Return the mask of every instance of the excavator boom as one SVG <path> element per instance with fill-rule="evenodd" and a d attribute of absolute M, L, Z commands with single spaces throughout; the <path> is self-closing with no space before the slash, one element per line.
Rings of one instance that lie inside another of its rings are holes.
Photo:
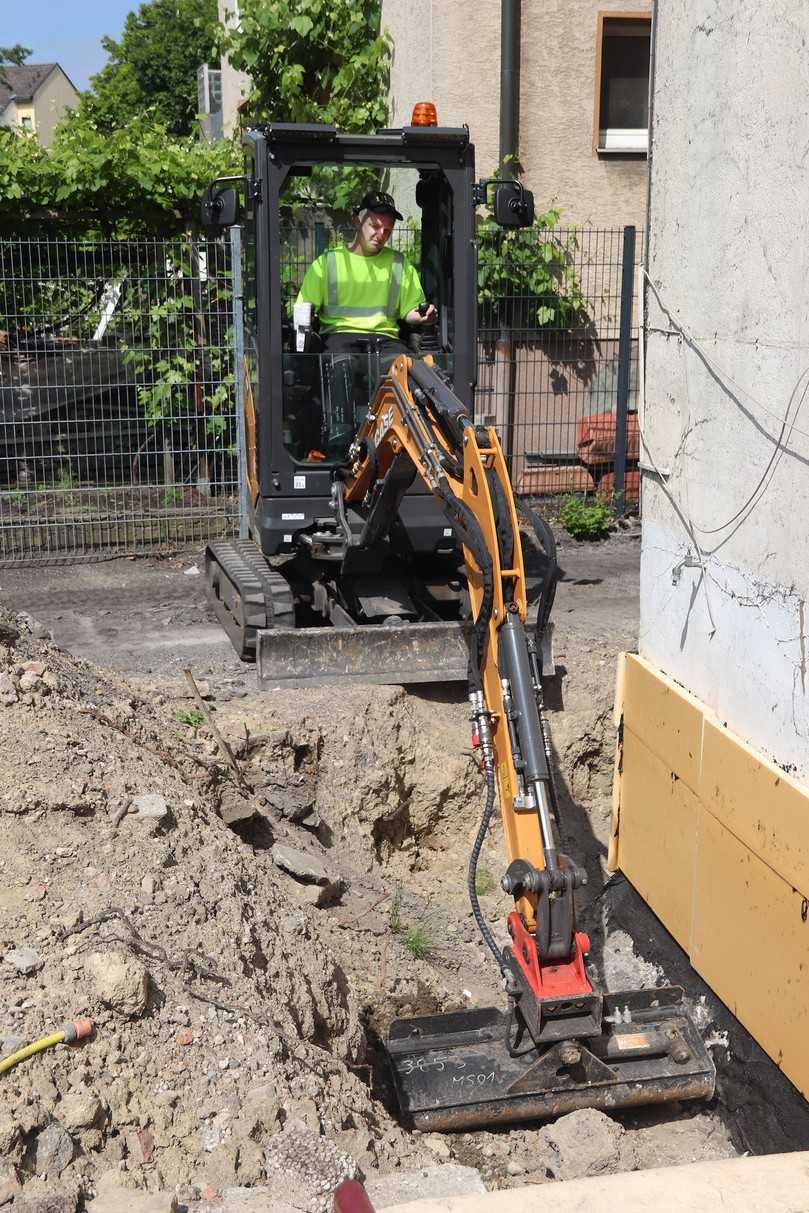
<path fill-rule="evenodd" d="M 338 518 L 348 504 L 362 509 L 365 525 L 357 544 L 370 546 L 394 524 L 401 498 L 416 474 L 430 488 L 462 546 L 472 609 L 468 667 L 470 715 L 487 787 L 486 804 L 469 864 L 468 887 L 475 921 L 501 972 L 509 1008 L 481 1009 L 395 1021 L 386 1044 L 402 1111 L 418 1128 L 452 1129 L 556 1115 L 582 1107 L 616 1108 L 663 1101 L 710 1097 L 714 1090 L 715 1068 L 685 1008 L 681 989 L 604 993 L 594 986 L 588 964 L 589 938 L 575 927 L 575 891 L 587 882 L 584 870 L 560 850 L 559 812 L 553 781 L 549 738 L 542 709 L 541 637 L 527 630 L 527 595 L 518 520 L 503 453 L 495 429 L 476 426 L 430 358 L 417 362 L 402 354 L 382 382 L 335 483 L 333 505 Z M 483 916 L 475 889 L 475 869 L 497 800 L 500 805 L 509 862 L 500 884 L 515 900 L 507 925 L 510 944 L 501 948 Z M 539 604 L 539 631 L 546 622 L 552 599 L 552 578 L 549 598 Z"/>

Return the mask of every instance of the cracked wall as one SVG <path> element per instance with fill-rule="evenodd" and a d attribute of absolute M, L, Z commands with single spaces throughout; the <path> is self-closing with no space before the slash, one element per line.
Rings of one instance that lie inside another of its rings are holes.
<path fill-rule="evenodd" d="M 806 235 L 809 135 L 802 99 L 809 93 L 809 10 L 778 0 L 757 9 L 726 0 L 667 0 L 657 11 L 647 284 L 645 292 L 646 390 L 641 421 L 644 439 L 640 654 L 705 702 L 728 727 L 806 783 L 809 778 L 806 611 L 809 594 L 809 401 L 809 246 Z"/>

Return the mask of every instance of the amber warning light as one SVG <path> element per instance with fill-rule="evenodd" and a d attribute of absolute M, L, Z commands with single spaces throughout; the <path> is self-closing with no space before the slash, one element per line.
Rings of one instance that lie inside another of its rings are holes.
<path fill-rule="evenodd" d="M 437 126 L 438 122 L 435 103 L 422 101 L 417 103 L 414 107 L 412 114 L 411 123 L 412 126 Z"/>

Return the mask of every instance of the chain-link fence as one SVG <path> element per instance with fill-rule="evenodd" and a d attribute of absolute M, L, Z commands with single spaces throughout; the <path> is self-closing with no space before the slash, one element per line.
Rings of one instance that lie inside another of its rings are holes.
<path fill-rule="evenodd" d="M 141 239 L 128 241 L 0 240 L 0 560 L 13 561 L 68 554 L 72 560 L 104 550 L 128 551 L 156 544 L 200 541 L 232 529 L 236 507 L 237 459 L 232 384 L 233 304 L 229 247 L 225 242 Z"/>
<path fill-rule="evenodd" d="M 133 551 L 158 544 L 195 543 L 234 531 L 238 523 L 238 438 L 234 383 L 234 305 L 231 246 L 227 238 L 212 242 L 142 239 L 124 241 L 0 240 L 0 563 L 63 557 L 73 560 L 105 551 Z M 637 375 L 637 335 L 632 316 L 634 248 L 625 230 L 555 229 L 538 234 L 480 232 L 480 329 L 477 419 L 497 424 L 519 495 L 625 490 L 628 503 L 637 497 L 637 428 L 632 424 Z M 292 225 L 284 232 L 284 297 L 291 302 L 308 265 L 334 238 L 326 223 Z M 403 224 L 397 233 L 399 247 L 417 257 L 417 235 Z"/>

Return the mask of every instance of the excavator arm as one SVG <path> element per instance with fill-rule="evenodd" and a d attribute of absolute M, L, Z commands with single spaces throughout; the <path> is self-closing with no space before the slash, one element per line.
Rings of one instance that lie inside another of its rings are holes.
<path fill-rule="evenodd" d="M 335 482 L 333 505 L 339 519 L 350 504 L 366 519 L 358 543 L 370 545 L 393 527 L 401 498 L 417 475 L 438 500 L 463 549 L 473 619 L 468 670 L 473 743 L 479 750 L 487 788 L 486 803 L 469 863 L 468 890 L 476 922 L 501 971 L 511 1010 L 482 1009 L 394 1021 L 387 1045 L 402 1111 L 421 1129 L 451 1129 L 557 1114 L 583 1106 L 610 1107 L 712 1095 L 715 1073 L 698 1033 L 682 1008 L 682 990 L 629 991 L 609 996 L 593 988 L 585 961 L 591 944 L 575 924 L 574 891 L 586 882 L 585 872 L 560 851 L 558 813 L 543 711 L 538 639 L 526 630 L 527 594 L 518 520 L 503 453 L 494 428 L 476 426 L 429 358 L 417 362 L 402 354 L 382 382 Z M 475 868 L 498 797 L 509 859 L 501 884 L 516 902 L 507 922 L 510 944 L 501 949 L 482 914 L 475 888 Z M 540 603 L 540 624 L 547 615 Z"/>

